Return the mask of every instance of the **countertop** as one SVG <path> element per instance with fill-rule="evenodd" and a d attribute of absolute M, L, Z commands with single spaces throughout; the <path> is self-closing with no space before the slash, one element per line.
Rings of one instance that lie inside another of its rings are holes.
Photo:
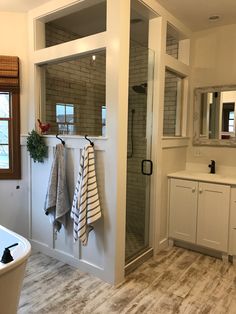
<path fill-rule="evenodd" d="M 174 178 L 191 180 L 196 181 L 209 182 L 223 184 L 232 185 L 236 185 L 236 176 L 228 176 L 230 175 L 225 176 L 221 174 L 214 174 L 199 172 L 192 171 L 186 170 L 182 170 L 184 171 L 180 171 L 168 174 L 167 176 L 170 178 Z"/>

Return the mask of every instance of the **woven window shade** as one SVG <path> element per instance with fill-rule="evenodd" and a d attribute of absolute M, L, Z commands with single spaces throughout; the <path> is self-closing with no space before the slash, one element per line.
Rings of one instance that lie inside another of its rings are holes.
<path fill-rule="evenodd" d="M 9 87 L 19 88 L 19 58 L 15 56 L 0 56 L 0 87 L 8 86 Z"/>

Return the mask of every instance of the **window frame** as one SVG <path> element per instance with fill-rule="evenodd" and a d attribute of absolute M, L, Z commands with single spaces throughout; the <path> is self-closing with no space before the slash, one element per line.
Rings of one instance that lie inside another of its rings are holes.
<path fill-rule="evenodd" d="M 20 139 L 20 100 L 19 89 L 15 87 L 7 86 L 0 86 L 0 92 L 6 92 L 10 94 L 10 113 L 8 130 L 9 134 L 9 168 L 5 169 L 6 168 L 0 168 L 0 179 L 21 179 L 21 162 Z"/>

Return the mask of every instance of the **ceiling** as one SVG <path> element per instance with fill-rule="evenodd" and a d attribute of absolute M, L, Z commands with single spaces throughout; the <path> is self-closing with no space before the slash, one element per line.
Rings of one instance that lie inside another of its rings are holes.
<path fill-rule="evenodd" d="M 159 3 L 180 20 L 193 31 L 197 31 L 212 27 L 236 23 L 236 0 L 157 0 Z M 0 11 L 25 12 L 43 4 L 50 1 L 48 0 L 0 0 Z M 219 15 L 220 19 L 216 21 L 209 21 L 208 17 L 213 15 Z"/>
<path fill-rule="evenodd" d="M 197 31 L 213 27 L 236 23 L 236 0 L 158 0 L 159 3 L 171 13 L 180 20 L 193 31 Z M 210 21 L 208 18 L 213 15 L 219 15 L 220 19 L 216 21 Z"/>
<path fill-rule="evenodd" d="M 49 1 L 50 0 L 0 0 L 0 11 L 5 12 L 26 12 Z"/>

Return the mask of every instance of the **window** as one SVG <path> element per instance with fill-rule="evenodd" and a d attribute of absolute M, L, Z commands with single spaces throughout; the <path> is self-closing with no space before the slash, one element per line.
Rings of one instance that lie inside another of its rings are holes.
<path fill-rule="evenodd" d="M 103 50 L 97 52 L 87 53 L 81 56 L 77 56 L 69 59 L 61 60 L 46 64 L 40 66 L 42 90 L 40 120 L 45 122 L 50 123 L 50 129 L 48 134 L 53 134 L 62 133 L 72 135 L 82 135 L 86 134 L 90 136 L 102 136 L 102 107 L 106 102 L 106 91 L 105 87 L 106 83 L 106 52 Z"/>
<path fill-rule="evenodd" d="M 229 114 L 229 124 L 228 131 L 230 132 L 234 132 L 234 111 L 230 111 Z"/>
<path fill-rule="evenodd" d="M 235 132 L 234 127 L 235 121 L 234 123 L 235 118 L 235 114 L 234 110 L 235 106 L 235 103 L 223 103 L 222 112 L 222 132 L 228 132 L 233 133 Z"/>
<path fill-rule="evenodd" d="M 166 48 L 166 53 L 177 59 L 178 59 L 179 49 L 179 35 L 177 31 L 170 25 L 168 23 L 167 27 Z"/>
<path fill-rule="evenodd" d="M 190 41 L 186 36 L 186 35 L 181 32 L 173 26 L 172 25 L 168 23 L 167 25 L 166 44 L 166 54 L 188 65 L 189 65 L 189 57 Z"/>
<path fill-rule="evenodd" d="M 45 40 L 44 47 L 49 47 L 74 40 L 106 31 L 106 1 L 102 1 L 100 0 L 99 3 L 95 4 L 91 0 L 91 5 L 87 4 L 87 7 L 83 9 L 78 7 L 84 5 L 80 3 L 75 5 L 72 12 L 66 14 L 66 9 L 62 11 L 64 11 L 66 15 L 58 17 L 59 13 L 48 16 L 49 21 L 45 23 Z"/>
<path fill-rule="evenodd" d="M 19 96 L 19 61 L 17 57 L 0 56 L 0 179 L 20 179 L 21 172 L 20 169 L 21 162 L 20 153 L 20 127 Z"/>
<path fill-rule="evenodd" d="M 9 169 L 9 134 L 10 114 L 10 104 L 9 99 L 10 101 L 10 97 L 9 93 L 5 92 L 0 92 L 0 168 L 3 169 Z"/>
<path fill-rule="evenodd" d="M 182 78 L 175 73 L 168 70 L 166 70 L 165 83 L 165 90 L 164 107 L 163 136 L 182 136 L 181 131 L 182 127 L 181 123 L 182 111 Z"/>
<path fill-rule="evenodd" d="M 62 133 L 69 134 L 73 134 L 74 132 L 74 105 L 72 104 L 64 104 L 58 103 L 60 104 L 56 104 L 56 121 L 58 125 L 58 132 L 64 134 Z"/>
<path fill-rule="evenodd" d="M 102 107 L 102 136 L 105 136 L 106 134 L 106 107 L 104 104 Z"/>

